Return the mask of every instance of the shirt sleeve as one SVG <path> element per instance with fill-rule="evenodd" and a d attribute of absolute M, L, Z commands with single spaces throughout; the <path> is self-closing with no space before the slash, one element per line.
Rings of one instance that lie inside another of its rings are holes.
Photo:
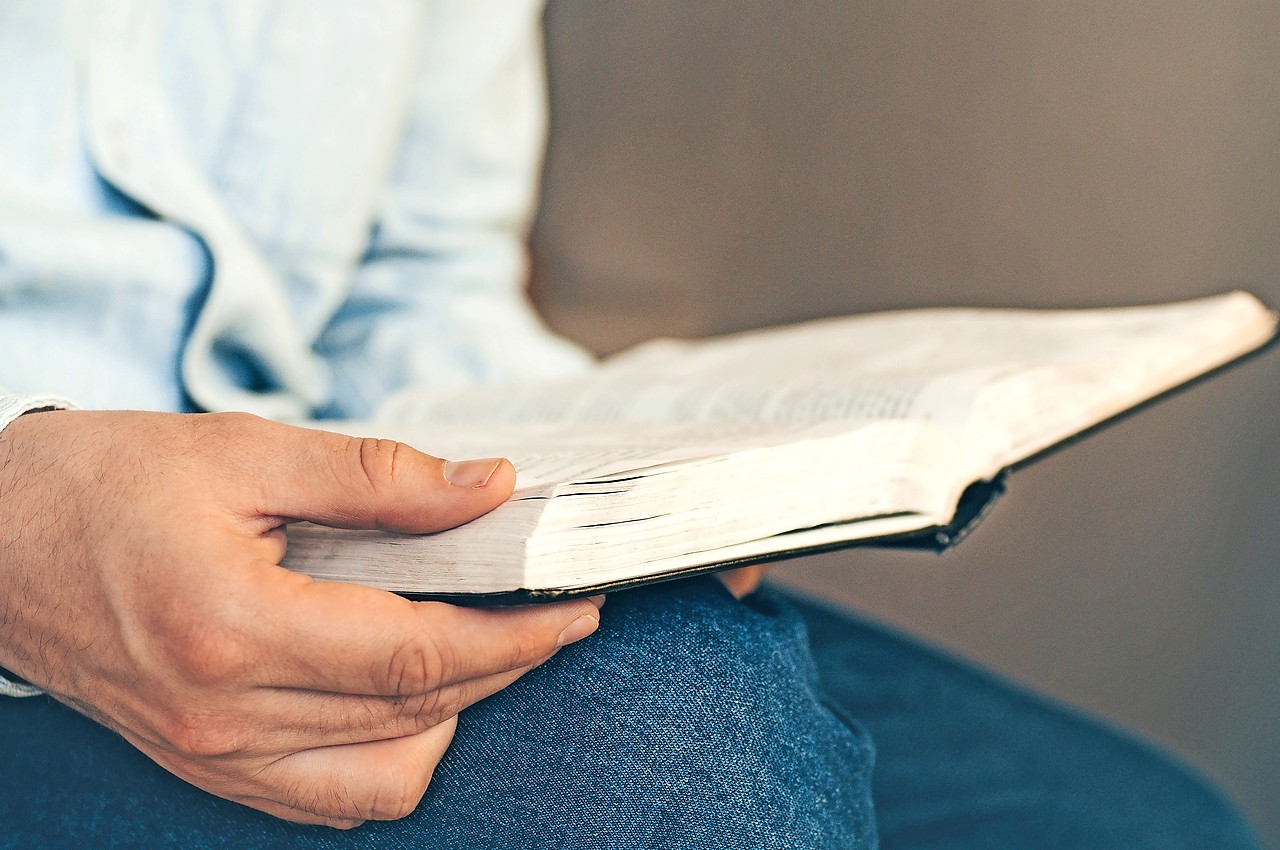
<path fill-rule="evenodd" d="M 66 400 L 53 396 L 21 396 L 7 395 L 0 389 L 0 432 L 21 414 L 42 410 L 71 408 L 75 406 Z M 12 679 L 4 670 L 0 668 L 0 696 L 17 697 L 27 697 L 42 694 L 41 690 L 29 684 Z"/>
<path fill-rule="evenodd" d="M 75 405 L 68 400 L 55 396 L 20 396 L 7 394 L 4 390 L 0 388 L 0 432 L 19 416 L 24 414 L 43 410 L 66 409 L 74 409 Z"/>
<path fill-rule="evenodd" d="M 547 330 L 526 298 L 526 244 L 538 190 L 547 119 L 540 3 L 534 0 L 459 0 L 434 4 L 425 25 L 407 118 L 367 251 L 354 276 L 348 297 L 324 334 L 319 348 L 334 369 L 336 408 L 328 414 L 355 418 L 369 414 L 387 395 L 407 385 L 444 387 L 558 376 L 586 369 L 592 359 L 581 349 Z"/>

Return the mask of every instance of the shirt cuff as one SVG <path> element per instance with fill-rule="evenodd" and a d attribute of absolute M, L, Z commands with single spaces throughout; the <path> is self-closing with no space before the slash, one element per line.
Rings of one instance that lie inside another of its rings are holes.
<path fill-rule="evenodd" d="M 73 408 L 73 404 L 66 400 L 55 396 L 0 396 L 0 432 L 19 416 L 26 413 L 43 410 Z M 15 697 L 29 697 L 39 695 L 43 693 L 39 688 L 14 678 L 4 670 L 0 668 L 0 696 Z"/>
<path fill-rule="evenodd" d="M 6 675 L 7 671 L 0 671 L 0 696 L 15 697 L 30 697 L 40 695 L 44 692 L 34 686 Z"/>
<path fill-rule="evenodd" d="M 74 409 L 76 406 L 68 400 L 54 396 L 6 396 L 0 390 L 0 430 L 2 430 L 18 417 L 26 413 L 45 410 L 62 409 Z"/>

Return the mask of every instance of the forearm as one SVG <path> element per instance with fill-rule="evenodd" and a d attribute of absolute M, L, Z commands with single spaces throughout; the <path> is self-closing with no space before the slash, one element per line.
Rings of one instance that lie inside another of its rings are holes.
<path fill-rule="evenodd" d="M 8 460 L 8 448 L 5 444 L 3 431 L 8 425 L 19 416 L 30 412 L 42 410 L 68 408 L 73 406 L 70 402 L 55 396 L 27 396 L 7 395 L 0 389 L 0 473 Z M 43 692 L 37 688 L 17 679 L 0 666 L 0 696 L 19 697 L 35 696 Z M 10 495 L 0 491 L 0 500 Z"/>

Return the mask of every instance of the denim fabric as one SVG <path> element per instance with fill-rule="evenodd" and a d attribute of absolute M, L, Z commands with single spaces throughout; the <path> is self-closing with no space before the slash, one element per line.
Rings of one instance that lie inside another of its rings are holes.
<path fill-rule="evenodd" d="M 598 635 L 571 647 L 503 692 L 463 713 L 457 737 L 417 812 L 402 821 L 369 824 L 350 832 L 294 826 L 206 795 L 168 775 L 111 733 L 46 699 L 0 702 L 0 740 L 14 770 L 0 773 L 0 806 L 6 826 L 20 830 L 0 838 L 0 848 L 352 848 L 716 848 L 872 848 L 896 848 L 1249 848 L 1257 846 L 1229 807 L 1197 779 L 1146 747 L 874 625 L 769 591 L 737 603 L 712 580 L 700 579 L 611 596 Z"/>
<path fill-rule="evenodd" d="M 838 710 L 857 717 L 877 744 L 878 759 L 872 787 L 883 849 L 941 850 L 968 848 L 1159 848 L 1257 848 L 1252 831 L 1215 788 L 1180 763 L 1128 735 L 885 628 L 861 622 L 838 610 L 799 599 L 792 600 L 806 621 L 824 689 Z"/>

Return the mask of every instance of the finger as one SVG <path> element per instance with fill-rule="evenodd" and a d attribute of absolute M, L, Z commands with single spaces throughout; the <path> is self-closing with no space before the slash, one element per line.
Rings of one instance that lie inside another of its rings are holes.
<path fill-rule="evenodd" d="M 223 794 L 225 798 L 261 811 L 283 820 L 303 825 L 316 825 L 345 830 L 353 829 L 364 824 L 364 820 L 341 818 L 331 818 L 293 808 L 268 798 L 241 795 L 235 797 Z"/>
<path fill-rule="evenodd" d="M 456 729 L 456 716 L 422 733 L 402 738 L 301 751 L 280 759 L 255 776 L 254 784 L 263 787 L 259 793 L 238 794 L 234 799 L 292 821 L 351 826 L 367 820 L 395 820 L 410 814 L 418 805 Z"/>
<path fill-rule="evenodd" d="M 201 717 L 204 728 L 190 730 L 192 739 L 200 741 L 199 756 L 220 759 L 274 756 L 305 750 L 410 736 L 426 731 L 480 700 L 510 685 L 533 667 L 525 667 L 446 687 L 431 693 L 407 697 L 360 696 L 263 687 L 237 699 L 233 711 Z M 154 731 L 148 738 L 157 746 L 171 746 Z"/>
<path fill-rule="evenodd" d="M 716 577 L 722 582 L 732 595 L 739 599 L 753 592 L 757 589 L 763 578 L 764 570 L 763 566 L 750 566 L 716 573 Z"/>
<path fill-rule="evenodd" d="M 417 734 L 433 727 L 483 699 L 507 687 L 533 668 L 533 665 L 446 687 L 430 694 L 408 697 L 380 697 L 291 691 L 291 708 L 298 709 L 272 729 L 273 737 L 277 737 L 279 751 L 368 742 Z"/>
<path fill-rule="evenodd" d="M 356 437 L 275 423 L 238 414 L 208 421 L 205 428 L 226 430 L 221 443 L 229 446 L 227 462 L 234 465 L 233 488 L 226 494 L 238 510 L 254 515 L 301 519 L 343 528 L 382 529 L 413 533 L 437 531 L 462 524 L 493 509 L 511 495 L 516 475 L 510 462 L 499 458 L 450 462 L 426 454 L 398 441 Z M 245 468 L 253 470 L 256 499 L 245 505 L 243 487 Z"/>
<path fill-rule="evenodd" d="M 599 600 L 576 600 L 551 604 L 492 609 L 467 608 L 436 602 L 412 602 L 381 590 L 343 583 L 319 582 L 277 567 L 260 578 L 276 586 L 254 598 L 258 609 L 247 614 L 257 630 L 253 649 L 256 660 L 246 668 L 256 684 L 353 694 L 408 696 L 429 693 L 445 686 L 541 663 L 559 648 L 593 633 L 599 622 Z"/>

